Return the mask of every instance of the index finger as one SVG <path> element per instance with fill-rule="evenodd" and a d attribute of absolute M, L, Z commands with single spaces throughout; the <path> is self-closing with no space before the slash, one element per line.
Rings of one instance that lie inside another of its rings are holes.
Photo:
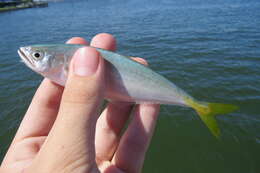
<path fill-rule="evenodd" d="M 52 82 L 48 79 L 44 79 L 37 90 L 27 111 L 22 121 L 15 137 L 14 142 L 16 142 L 29 137 L 44 136 L 46 136 L 50 130 L 56 118 L 58 111 L 62 93 L 63 93 L 63 87 L 56 84 Z"/>

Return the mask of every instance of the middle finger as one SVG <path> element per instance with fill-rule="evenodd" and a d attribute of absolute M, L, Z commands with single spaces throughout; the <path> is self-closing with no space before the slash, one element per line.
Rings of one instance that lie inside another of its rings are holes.
<path fill-rule="evenodd" d="M 120 134 L 131 112 L 132 106 L 132 104 L 120 102 L 110 102 L 100 116 L 97 122 L 96 129 L 95 141 L 96 155 L 97 161 L 100 162 L 113 159 L 112 158 L 113 154 L 117 147 Z M 116 42 L 115 38 L 111 35 L 109 34 L 104 33 L 96 35 L 91 42 L 91 46 L 97 47 L 113 51 L 115 51 L 116 47 Z"/>

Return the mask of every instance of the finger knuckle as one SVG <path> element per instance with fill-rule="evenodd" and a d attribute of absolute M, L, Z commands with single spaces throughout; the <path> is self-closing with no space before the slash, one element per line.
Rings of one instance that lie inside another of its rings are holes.
<path fill-rule="evenodd" d="M 87 103 L 92 102 L 98 98 L 100 94 L 98 90 L 95 89 L 90 87 L 82 88 L 76 88 L 72 87 L 74 88 L 70 88 L 67 90 L 65 90 L 62 100 L 63 103 L 76 104 L 89 104 Z"/>

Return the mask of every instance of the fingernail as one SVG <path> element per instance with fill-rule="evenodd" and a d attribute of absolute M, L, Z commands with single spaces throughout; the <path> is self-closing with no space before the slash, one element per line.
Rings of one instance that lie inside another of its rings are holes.
<path fill-rule="evenodd" d="M 99 56 L 98 52 L 95 49 L 91 48 L 85 47 L 77 50 L 73 57 L 74 58 L 73 61 L 74 64 L 73 69 L 75 74 L 81 76 L 88 76 L 92 75 L 96 72 L 99 62 Z"/>

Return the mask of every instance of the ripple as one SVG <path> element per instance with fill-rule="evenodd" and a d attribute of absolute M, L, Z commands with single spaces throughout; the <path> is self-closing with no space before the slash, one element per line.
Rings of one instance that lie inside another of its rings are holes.
<path fill-rule="evenodd" d="M 223 142 L 215 141 L 194 111 L 190 109 L 173 106 L 162 106 L 161 116 L 159 120 L 157 130 L 145 164 L 144 172 L 195 172 L 235 172 L 239 173 L 248 172 L 257 172 L 259 140 L 260 66 L 260 41 L 259 2 L 255 0 L 249 2 L 220 0 L 212 2 L 207 0 L 199 1 L 172 1 L 168 0 L 156 1 L 141 1 L 133 0 L 122 3 L 111 0 L 103 1 L 77 1 L 67 1 L 59 3 L 50 3 L 49 8 L 29 9 L 0 14 L 1 27 L 0 35 L 0 142 L 1 154 L 6 149 L 34 93 L 42 78 L 30 70 L 20 62 L 16 52 L 19 46 L 40 43 L 63 43 L 72 36 L 81 36 L 89 40 L 98 32 L 111 32 L 117 39 L 118 52 L 127 55 L 144 57 L 148 60 L 151 68 L 163 75 L 196 98 L 201 100 L 236 104 L 240 106 L 240 110 L 232 114 L 217 117 L 223 133 Z M 161 162 L 159 158 L 165 158 Z"/>

